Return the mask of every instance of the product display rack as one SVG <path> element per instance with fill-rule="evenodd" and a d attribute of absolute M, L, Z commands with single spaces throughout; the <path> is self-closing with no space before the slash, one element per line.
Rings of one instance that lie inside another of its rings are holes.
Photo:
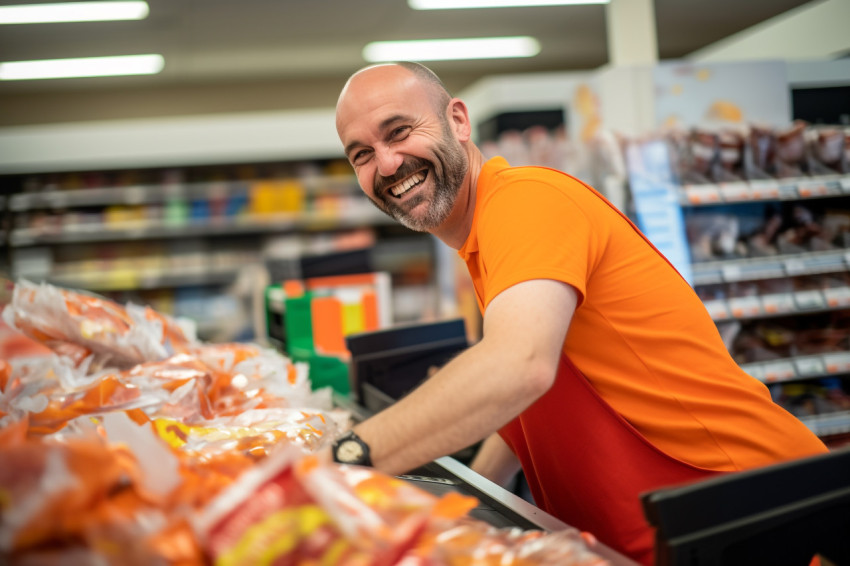
<path fill-rule="evenodd" d="M 687 185 L 682 187 L 680 200 L 683 206 L 694 206 L 714 204 L 725 202 L 785 200 L 796 200 L 814 198 L 825 198 L 850 194 L 850 175 L 835 175 L 808 179 L 759 180 L 730 183 L 714 183 Z"/>
<path fill-rule="evenodd" d="M 341 172 L 351 168 L 338 160 L 159 168 L 7 175 L 1 178 L 5 195 L 4 270 L 12 280 L 21 278 L 112 295 L 116 299 L 144 302 L 158 300 L 164 291 L 176 297 L 155 305 L 165 310 L 183 295 L 222 295 L 247 270 L 266 267 L 269 261 L 359 247 L 370 248 L 376 269 L 389 271 L 398 285 L 401 320 L 414 320 L 437 307 L 432 237 L 406 230 L 376 208 L 361 191 L 353 174 Z"/>
<path fill-rule="evenodd" d="M 829 242 L 830 249 L 773 249 L 774 254 L 711 259 L 691 262 L 693 285 L 721 331 L 746 333 L 750 351 L 743 350 L 727 335 L 727 345 L 743 370 L 770 386 L 776 399 L 794 412 L 815 433 L 827 440 L 850 433 L 850 399 L 845 382 L 850 374 L 850 336 L 841 336 L 850 313 L 850 244 L 846 231 L 841 240 Z M 818 177 L 685 185 L 680 188 L 679 197 L 686 225 L 699 214 L 719 210 L 736 220 L 736 210 L 751 205 L 771 206 L 775 217 L 789 218 L 788 208 L 798 206 L 850 216 L 850 174 Z M 831 346 L 811 345 L 815 349 L 823 347 L 823 351 L 807 352 L 805 344 L 792 346 L 781 353 L 767 351 L 772 348 L 752 348 L 753 336 L 761 334 L 776 338 L 784 332 L 793 336 L 798 325 L 805 336 L 813 326 L 820 326 L 819 332 L 826 335 L 833 326 L 835 338 Z M 828 407 L 824 413 L 810 407 Z M 795 392 L 789 398 L 785 386 Z M 837 396 L 838 403 L 826 406 Z M 821 386 L 828 380 L 830 389 Z"/>
<path fill-rule="evenodd" d="M 356 182 L 350 177 L 335 177 L 298 179 L 306 194 L 314 198 L 318 195 L 349 199 L 344 208 L 317 208 L 287 212 L 255 214 L 241 214 L 233 217 L 196 219 L 137 219 L 122 222 L 120 226 L 97 222 L 64 224 L 60 227 L 20 227 L 12 230 L 8 243 L 13 247 L 42 244 L 53 244 L 194 236 L 220 236 L 274 232 L 339 229 L 393 222 L 365 200 L 352 193 L 352 187 L 356 188 Z M 161 205 L 178 200 L 209 205 L 213 198 L 233 197 L 250 191 L 252 182 L 236 181 L 220 183 L 197 183 L 177 186 L 155 185 L 68 190 L 57 190 L 11 195 L 8 209 L 14 213 L 45 210 L 50 211 L 89 207 Z"/>

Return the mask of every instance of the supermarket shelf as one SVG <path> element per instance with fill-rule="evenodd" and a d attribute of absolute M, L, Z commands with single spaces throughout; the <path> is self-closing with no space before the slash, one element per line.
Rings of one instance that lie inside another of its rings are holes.
<path fill-rule="evenodd" d="M 232 219 L 177 224 L 160 221 L 123 222 L 119 228 L 99 223 L 67 225 L 58 230 L 26 228 L 12 230 L 10 237 L 10 246 L 17 247 L 41 244 L 57 244 L 190 237 L 234 235 L 242 234 L 345 229 L 368 225 L 393 224 L 395 222 L 366 201 L 362 206 L 350 207 L 343 212 L 309 212 L 271 215 L 243 216 Z"/>
<path fill-rule="evenodd" d="M 841 272 L 850 269 L 850 251 L 844 249 L 821 252 L 812 252 L 757 258 L 746 258 L 720 261 L 700 262 L 692 264 L 694 285 L 736 282 L 814 274 Z"/>
<path fill-rule="evenodd" d="M 226 184 L 208 183 L 189 185 L 180 184 L 171 186 L 161 185 L 140 185 L 70 190 L 58 190 L 16 194 L 10 198 L 10 209 L 17 212 L 42 209 L 62 209 L 72 207 L 151 204 L 164 202 L 172 198 L 209 198 L 210 194 L 224 186 L 229 193 L 236 192 L 237 188 L 247 189 L 247 183 L 230 182 Z"/>
<path fill-rule="evenodd" d="M 47 278 L 48 282 L 61 287 L 85 289 L 98 292 L 109 291 L 153 289 L 157 288 L 225 284 L 232 282 L 240 271 L 239 266 L 219 269 L 205 268 L 165 271 L 160 269 L 151 270 L 118 269 L 80 272 L 80 274 L 51 276 Z"/>
<path fill-rule="evenodd" d="M 709 300 L 702 301 L 714 321 L 758 319 L 799 314 L 826 312 L 850 307 L 850 287 L 845 286 L 819 290 L 812 290 L 725 299 Z"/>
<path fill-rule="evenodd" d="M 62 209 L 70 207 L 121 205 L 134 205 L 162 203 L 175 198 L 194 200 L 208 199 L 218 193 L 228 195 L 249 190 L 252 186 L 259 183 L 292 181 L 304 188 L 306 192 L 354 193 L 358 190 L 356 178 L 350 175 L 338 175 L 334 176 L 313 176 L 289 179 L 257 180 L 193 183 L 157 184 L 107 187 L 86 189 L 58 190 L 17 194 L 10 197 L 9 209 L 18 212 L 41 209 Z"/>
<path fill-rule="evenodd" d="M 745 181 L 736 183 L 687 185 L 680 189 L 680 204 L 687 207 L 706 206 L 733 203 L 784 200 L 800 200 L 850 195 L 850 175 L 836 175 L 813 178 Z"/>
<path fill-rule="evenodd" d="M 841 411 L 843 412 L 829 413 L 799 418 L 803 423 L 818 436 L 822 437 L 831 435 L 842 434 L 850 432 L 850 411 Z"/>
<path fill-rule="evenodd" d="M 850 373 L 850 352 L 835 352 L 829 353 L 797 357 L 760 362 L 741 364 L 741 368 L 748 374 L 765 383 L 776 383 L 789 381 L 830 377 Z"/>

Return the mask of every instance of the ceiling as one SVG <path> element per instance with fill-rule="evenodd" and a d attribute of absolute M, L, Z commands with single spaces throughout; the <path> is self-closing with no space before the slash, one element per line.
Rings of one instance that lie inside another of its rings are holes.
<path fill-rule="evenodd" d="M 608 62 L 604 6 L 510 8 L 483 10 L 413 11 L 404 0 L 149 0 L 150 16 L 143 21 L 3 26 L 0 30 L 0 61 L 104 55 L 161 53 L 167 61 L 163 72 L 157 76 L 8 82 L 0 83 L 0 126 L 116 117 L 262 109 L 332 105 L 348 74 L 364 65 L 360 51 L 369 41 L 480 36 L 532 35 L 542 43 L 540 55 L 527 59 L 428 63 L 457 92 L 485 75 L 594 69 Z M 806 3 L 802 0 L 655 0 L 659 58 L 673 60 L 764 20 Z M 28 0 L 0 0 L 0 4 L 36 3 Z"/>

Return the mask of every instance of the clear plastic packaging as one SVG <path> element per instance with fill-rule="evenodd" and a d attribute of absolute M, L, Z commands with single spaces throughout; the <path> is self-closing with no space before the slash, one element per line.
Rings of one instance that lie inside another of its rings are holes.
<path fill-rule="evenodd" d="M 73 291 L 45 284 L 37 284 L 20 280 L 15 286 L 10 304 L 4 309 L 3 316 L 7 323 L 26 335 L 51 347 L 57 343 L 71 343 L 104 357 L 114 366 L 127 367 L 147 361 L 163 359 L 178 352 L 184 351 L 195 341 L 185 336 L 179 325 L 168 317 L 149 308 L 130 304 L 126 308 L 111 301 L 77 291 Z"/>

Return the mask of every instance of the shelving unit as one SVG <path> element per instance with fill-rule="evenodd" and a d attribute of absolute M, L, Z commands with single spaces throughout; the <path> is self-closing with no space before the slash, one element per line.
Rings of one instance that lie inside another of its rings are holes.
<path fill-rule="evenodd" d="M 437 308 L 433 238 L 406 230 L 377 209 L 360 190 L 353 175 L 336 173 L 348 166 L 336 160 L 214 166 L 35 173 L 2 176 L 7 230 L 3 235 L 9 276 L 83 289 L 134 302 L 153 302 L 166 313 L 179 314 L 181 296 L 194 303 L 201 297 L 221 296 L 245 272 L 266 266 L 267 261 L 361 247 L 370 248 L 376 269 L 389 271 L 398 287 L 396 318 L 400 323 L 418 319 Z M 211 329 L 210 321 L 201 322 L 199 329 Z M 246 170 L 254 170 L 255 176 L 246 176 Z M 82 182 L 98 186 L 79 187 Z"/>
<path fill-rule="evenodd" d="M 640 225 L 635 180 L 646 179 L 646 196 L 653 202 L 642 201 L 647 220 L 655 225 L 641 228 L 694 286 L 724 337 L 748 329 L 780 327 L 784 324 L 812 325 L 847 318 L 845 326 L 850 328 L 850 240 L 822 249 L 793 249 L 793 245 L 764 255 L 732 253 L 694 259 L 687 234 L 678 232 L 680 213 L 686 225 L 689 215 L 707 211 L 764 206 L 788 208 L 798 203 L 810 208 L 835 207 L 850 212 L 850 174 L 820 174 L 795 178 L 764 175 L 740 176 L 742 182 L 711 182 L 678 184 L 674 157 L 656 126 L 656 91 L 646 87 L 658 85 L 649 67 L 598 72 L 591 77 L 562 75 L 552 88 L 535 89 L 535 81 L 518 79 L 510 84 L 483 83 L 473 91 L 473 107 L 483 108 L 475 118 L 481 125 L 504 113 L 524 113 L 530 121 L 542 109 L 564 108 L 571 143 L 576 146 L 567 154 L 573 161 L 553 167 L 562 169 L 593 185 Z M 768 385 L 781 403 L 783 391 L 798 387 L 807 391 L 825 383 L 843 382 L 843 389 L 850 394 L 850 336 L 841 351 L 805 351 L 763 352 L 765 359 L 748 359 L 728 340 L 730 351 L 743 369 Z M 628 150 L 623 152 L 623 164 L 613 157 L 623 146 L 618 144 L 581 147 L 582 128 L 591 123 L 585 106 L 578 106 L 574 98 L 581 83 L 597 95 L 594 118 L 603 119 L 602 127 L 618 133 L 621 144 L 631 139 L 640 144 L 655 144 L 632 170 Z M 846 410 L 820 415 L 805 415 L 805 408 L 790 407 L 815 433 L 828 436 L 850 433 L 850 405 Z M 528 132 L 506 138 L 505 150 L 526 155 L 515 147 L 519 140 L 529 144 Z M 543 93 L 559 92 L 557 100 L 539 101 Z M 748 88 L 729 84 L 729 88 Z M 631 193 L 631 200 L 622 197 Z"/>
<path fill-rule="evenodd" d="M 850 333 L 841 338 L 841 327 L 848 328 L 850 318 L 850 242 L 844 241 L 831 242 L 832 249 L 800 251 L 757 257 L 735 257 L 692 262 L 691 266 L 694 286 L 722 333 L 728 328 L 732 334 L 750 332 L 778 336 L 785 332 L 793 334 L 798 324 L 809 332 L 809 319 L 834 323 L 837 346 L 823 346 L 825 351 L 813 353 L 800 352 L 789 355 L 756 348 L 766 359 L 747 359 L 748 354 L 736 346 L 737 340 L 727 338 L 730 350 L 744 371 L 770 386 L 776 398 L 789 406 L 810 429 L 827 440 L 850 433 L 850 410 L 845 399 L 840 399 L 826 412 L 807 413 L 813 407 L 823 408 L 826 402 L 812 391 L 838 387 L 850 374 Z M 678 193 L 686 222 L 700 212 L 721 210 L 734 215 L 735 207 L 759 203 L 775 207 L 773 213 L 778 216 L 786 208 L 797 204 L 818 209 L 839 210 L 850 216 L 850 174 L 821 177 L 682 186 Z M 745 341 L 752 348 L 753 335 Z M 794 392 L 786 395 L 787 386 Z"/>

